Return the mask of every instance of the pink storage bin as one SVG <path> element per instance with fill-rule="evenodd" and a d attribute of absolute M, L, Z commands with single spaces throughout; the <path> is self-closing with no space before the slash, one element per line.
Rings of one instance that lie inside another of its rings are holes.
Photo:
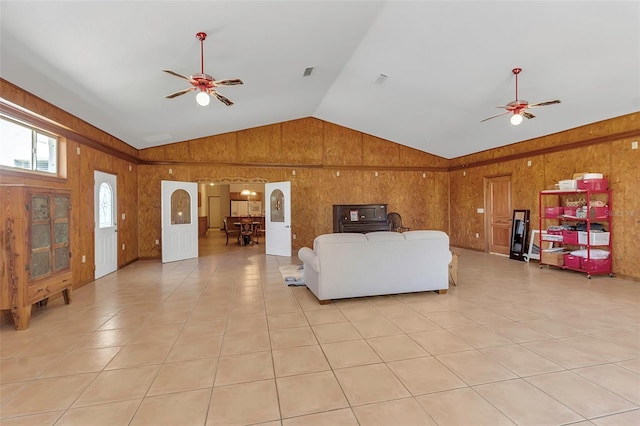
<path fill-rule="evenodd" d="M 581 260 L 582 258 L 567 253 L 565 254 L 564 255 L 564 259 L 565 267 L 575 269 L 580 269 L 581 267 Z"/>
<path fill-rule="evenodd" d="M 578 189 L 584 190 L 601 191 L 606 191 L 608 187 L 608 179 L 581 179 L 577 181 L 577 185 Z"/>
<path fill-rule="evenodd" d="M 564 210 L 564 215 L 569 216 L 576 217 L 577 209 L 577 207 L 564 207 L 563 212 Z"/>
<path fill-rule="evenodd" d="M 545 207 L 545 217 L 553 217 L 553 218 L 561 216 L 564 212 L 564 208 L 562 207 Z"/>
<path fill-rule="evenodd" d="M 581 268 L 585 270 L 590 273 L 606 273 L 610 272 L 611 268 L 611 257 L 604 259 L 593 259 L 581 258 Z"/>
<path fill-rule="evenodd" d="M 610 215 L 608 207 L 604 206 L 606 207 L 590 207 L 589 210 L 590 219 L 602 219 L 606 218 Z"/>
<path fill-rule="evenodd" d="M 563 239 L 563 243 L 566 244 L 573 244 L 577 245 L 578 243 L 578 231 L 568 230 L 564 230 L 562 231 Z"/>

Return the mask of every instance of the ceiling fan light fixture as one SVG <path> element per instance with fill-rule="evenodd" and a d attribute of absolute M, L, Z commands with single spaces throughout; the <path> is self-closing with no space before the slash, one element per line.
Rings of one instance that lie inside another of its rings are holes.
<path fill-rule="evenodd" d="M 514 113 L 510 119 L 511 124 L 514 126 L 520 125 L 521 124 L 523 120 L 523 116 L 519 113 Z"/>
<path fill-rule="evenodd" d="M 210 102 L 210 98 L 209 94 L 205 91 L 200 91 L 196 96 L 196 101 L 198 105 L 204 107 L 208 106 Z"/>

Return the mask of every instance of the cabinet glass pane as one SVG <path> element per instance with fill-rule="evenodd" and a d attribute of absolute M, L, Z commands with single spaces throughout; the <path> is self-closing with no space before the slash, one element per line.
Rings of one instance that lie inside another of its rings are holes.
<path fill-rule="evenodd" d="M 36 221 L 37 220 L 44 220 L 49 219 L 50 215 L 49 210 L 49 199 L 47 196 L 43 196 L 33 195 L 32 198 L 31 209 L 32 207 L 32 220 Z"/>
<path fill-rule="evenodd" d="M 67 243 L 69 239 L 68 236 L 69 233 L 68 228 L 68 223 L 64 222 L 60 223 L 56 223 L 54 226 L 55 232 L 55 242 L 56 244 Z"/>
<path fill-rule="evenodd" d="M 32 250 L 40 248 L 49 247 L 50 245 L 50 229 L 49 224 L 32 224 L 32 229 L 31 248 Z"/>
<path fill-rule="evenodd" d="M 69 262 L 68 247 L 61 247 L 55 249 L 54 256 L 54 270 L 59 271 L 64 270 L 69 268 Z"/>
<path fill-rule="evenodd" d="M 47 252 L 32 253 L 31 257 L 30 272 L 32 280 L 42 275 L 48 274 L 51 270 L 50 261 L 50 254 L 47 250 Z"/>
<path fill-rule="evenodd" d="M 69 198 L 65 196 L 55 196 L 54 198 L 55 214 L 55 218 L 58 219 L 64 218 L 68 218 L 69 202 Z"/>

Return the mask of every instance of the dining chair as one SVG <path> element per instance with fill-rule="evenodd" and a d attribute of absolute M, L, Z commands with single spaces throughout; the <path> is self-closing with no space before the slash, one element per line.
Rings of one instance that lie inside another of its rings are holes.
<path fill-rule="evenodd" d="M 254 232 L 253 225 L 253 219 L 250 217 L 241 217 L 240 222 L 240 233 L 241 245 L 245 245 L 253 243 L 253 236 Z"/>
<path fill-rule="evenodd" d="M 236 229 L 229 229 L 228 224 L 226 219 L 223 220 L 225 235 L 226 233 L 226 241 L 225 245 L 228 245 L 229 237 L 229 235 L 236 235 L 238 244 L 240 243 L 240 230 Z"/>
<path fill-rule="evenodd" d="M 262 234 L 262 236 L 266 236 L 266 231 L 259 222 L 254 226 L 255 243 L 258 244 L 259 244 L 259 238 Z"/>

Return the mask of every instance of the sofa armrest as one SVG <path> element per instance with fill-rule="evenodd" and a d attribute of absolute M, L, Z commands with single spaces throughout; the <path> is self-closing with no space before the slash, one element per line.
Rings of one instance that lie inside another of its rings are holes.
<path fill-rule="evenodd" d="M 320 269 L 318 256 L 314 252 L 313 250 L 307 247 L 302 247 L 298 252 L 298 257 L 303 263 L 312 267 L 316 273 L 320 273 Z"/>

